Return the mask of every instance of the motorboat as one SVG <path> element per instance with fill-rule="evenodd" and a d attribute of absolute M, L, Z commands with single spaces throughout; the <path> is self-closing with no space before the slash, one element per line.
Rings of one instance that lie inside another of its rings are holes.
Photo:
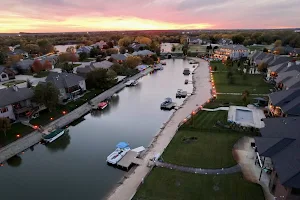
<path fill-rule="evenodd" d="M 189 68 L 185 68 L 183 72 L 184 75 L 190 75 L 190 69 Z"/>
<path fill-rule="evenodd" d="M 153 69 L 154 67 L 154 70 L 163 70 L 164 69 L 162 65 L 163 64 L 158 64 L 154 65 Z"/>
<path fill-rule="evenodd" d="M 104 102 L 100 102 L 98 105 L 98 109 L 102 110 L 106 108 L 108 106 L 108 102 L 107 101 L 103 101 Z"/>
<path fill-rule="evenodd" d="M 160 64 L 162 65 L 166 65 L 166 62 L 165 61 L 161 61 Z"/>
<path fill-rule="evenodd" d="M 187 95 L 187 91 L 183 91 L 182 89 L 178 89 L 176 94 L 176 98 L 185 98 Z"/>
<path fill-rule="evenodd" d="M 160 107 L 161 109 L 165 109 L 169 110 L 175 107 L 176 104 L 172 101 L 172 99 L 168 97 L 168 98 L 165 99 L 163 103 L 162 102 Z"/>
<path fill-rule="evenodd" d="M 125 142 L 120 142 L 115 146 L 117 147 L 115 151 L 114 151 L 108 156 L 106 161 L 107 161 L 108 164 L 116 165 L 126 154 L 126 153 L 130 151 L 131 149 L 127 143 Z"/>
<path fill-rule="evenodd" d="M 135 80 L 130 80 L 128 81 L 124 84 L 128 87 L 137 85 L 139 83 Z"/>
<path fill-rule="evenodd" d="M 42 137 L 42 141 L 47 144 L 47 143 L 51 143 L 60 137 L 64 134 L 70 130 L 67 129 L 56 129 L 47 134 L 45 132 L 44 135 Z"/>

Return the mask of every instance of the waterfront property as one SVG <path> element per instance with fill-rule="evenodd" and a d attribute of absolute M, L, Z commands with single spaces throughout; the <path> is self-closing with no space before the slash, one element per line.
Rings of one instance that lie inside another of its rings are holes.
<path fill-rule="evenodd" d="M 267 171 L 270 179 L 268 187 L 271 192 L 276 198 L 280 198 L 288 200 L 296 200 L 300 199 L 300 153 L 299 149 L 300 145 L 300 134 L 299 136 L 300 121 L 300 117 L 289 117 L 285 118 L 270 118 L 264 119 L 266 127 L 260 130 L 262 137 L 255 137 L 255 144 L 257 148 L 257 153 L 258 164 L 261 168 L 261 171 Z"/>
<path fill-rule="evenodd" d="M 292 89 L 281 91 L 276 92 L 269 94 L 269 102 L 268 106 L 270 115 L 274 117 L 294 116 L 300 116 L 300 88 L 295 88 L 297 89 Z"/>
<path fill-rule="evenodd" d="M 5 89 L 1 89 L 0 92 L 0 117 L 6 117 L 14 121 L 23 117 L 28 117 L 27 113 L 30 113 L 34 111 L 38 111 L 41 107 L 30 100 L 32 99 L 34 94 L 32 89 L 28 88 L 18 88 L 17 86 L 13 86 Z"/>
<path fill-rule="evenodd" d="M 58 89 L 60 93 L 59 98 L 60 103 L 67 102 L 67 101 L 76 99 L 80 97 L 86 90 L 86 88 L 85 79 L 75 74 L 69 73 L 60 73 L 52 72 L 47 76 L 46 81 L 51 83 Z"/>
<path fill-rule="evenodd" d="M 226 46 L 222 46 L 215 50 L 215 54 L 214 55 L 215 58 L 219 58 L 223 60 L 227 60 L 228 56 L 229 57 L 233 60 L 237 60 L 241 58 L 246 57 L 247 57 L 249 53 L 249 49 L 242 45 L 224 45 Z"/>

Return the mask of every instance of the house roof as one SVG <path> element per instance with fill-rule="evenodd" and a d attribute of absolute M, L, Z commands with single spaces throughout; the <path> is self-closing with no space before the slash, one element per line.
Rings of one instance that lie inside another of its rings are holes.
<path fill-rule="evenodd" d="M 120 60 L 125 61 L 127 58 L 128 57 L 123 54 L 111 54 L 111 58 L 115 59 L 116 60 Z"/>
<path fill-rule="evenodd" d="M 291 61 L 292 59 L 291 57 L 279 55 L 280 56 L 274 56 L 274 60 L 269 63 L 270 66 L 274 66 L 285 62 Z"/>
<path fill-rule="evenodd" d="M 89 53 L 91 51 L 92 47 L 90 46 L 82 46 L 77 49 L 77 53 L 86 52 L 84 53 Z"/>
<path fill-rule="evenodd" d="M 133 53 L 132 55 L 135 56 L 143 56 L 156 54 L 149 50 L 141 50 L 143 51 L 138 51 Z"/>
<path fill-rule="evenodd" d="M 262 51 L 256 51 L 256 49 L 253 53 L 248 56 L 248 57 L 253 59 L 257 57 L 261 52 Z"/>
<path fill-rule="evenodd" d="M 0 66 L 0 73 L 2 73 L 5 69 L 5 67 L 4 66 Z"/>
<path fill-rule="evenodd" d="M 88 65 L 87 66 L 81 67 L 77 67 L 76 72 L 77 73 L 87 74 L 88 73 L 96 69 L 92 66 Z"/>
<path fill-rule="evenodd" d="M 34 61 L 35 60 L 29 59 L 24 60 L 20 61 L 15 64 L 15 67 L 23 69 L 29 69 L 32 65 Z"/>
<path fill-rule="evenodd" d="M 271 71 L 279 73 L 280 72 L 284 71 L 284 69 L 288 66 L 288 62 L 283 62 L 285 63 L 281 63 L 270 67 L 269 68 Z"/>
<path fill-rule="evenodd" d="M 109 62 L 111 61 L 103 60 L 105 61 L 97 62 L 92 62 L 91 64 L 94 68 L 98 69 L 100 68 L 104 69 L 108 69 L 115 63 Z"/>
<path fill-rule="evenodd" d="M 57 88 L 67 88 L 78 85 L 79 81 L 85 80 L 82 77 L 75 74 L 69 73 L 65 73 L 50 72 L 46 79 L 46 82 L 50 82 L 54 84 Z"/>
<path fill-rule="evenodd" d="M 247 48 L 243 45 L 226 45 L 219 47 L 222 48 L 233 50 L 248 50 L 248 48 Z"/>
<path fill-rule="evenodd" d="M 8 87 L 10 88 L 0 89 L 0 107 L 3 107 L 17 102 L 32 98 L 34 94 L 33 90 L 29 88 L 17 88 L 17 91 L 14 90 L 14 87 Z"/>
<path fill-rule="evenodd" d="M 278 175 L 280 181 L 284 186 L 291 187 L 300 188 L 300 136 L 299 132 L 300 124 L 300 117 L 289 117 L 285 118 L 268 118 L 264 119 L 265 127 L 260 130 L 262 137 L 255 137 L 255 141 L 259 154 L 263 156 L 271 157 L 274 167 Z"/>

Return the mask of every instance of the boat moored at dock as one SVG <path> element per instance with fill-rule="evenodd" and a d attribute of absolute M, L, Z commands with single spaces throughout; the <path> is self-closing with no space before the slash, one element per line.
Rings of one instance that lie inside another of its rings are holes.
<path fill-rule="evenodd" d="M 185 98 L 187 95 L 187 91 L 183 91 L 182 89 L 178 89 L 176 94 L 176 98 Z"/>
<path fill-rule="evenodd" d="M 135 86 L 139 83 L 135 80 L 130 80 L 128 81 L 124 84 L 128 87 L 133 86 Z"/>
<path fill-rule="evenodd" d="M 106 160 L 108 164 L 110 164 L 114 165 L 118 163 L 126 154 L 126 153 L 130 151 L 131 149 L 127 143 L 125 142 L 120 142 L 115 146 L 117 147 L 115 151 L 110 154 L 107 158 L 107 160 Z"/>
<path fill-rule="evenodd" d="M 162 102 L 160 108 L 163 110 L 170 110 L 174 108 L 175 108 L 176 104 L 176 103 L 173 102 L 171 98 L 169 98 L 169 97 L 165 99 L 163 103 Z"/>
<path fill-rule="evenodd" d="M 184 75 L 190 75 L 190 69 L 189 68 L 185 68 L 183 72 Z"/>
<path fill-rule="evenodd" d="M 68 129 L 56 129 L 47 134 L 45 133 L 42 138 L 42 142 L 46 144 L 50 143 L 54 141 L 60 137 L 67 132 L 68 132 Z"/>

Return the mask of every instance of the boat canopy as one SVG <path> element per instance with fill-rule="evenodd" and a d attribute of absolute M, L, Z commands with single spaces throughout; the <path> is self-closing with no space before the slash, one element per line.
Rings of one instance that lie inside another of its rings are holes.
<path fill-rule="evenodd" d="M 170 102 L 172 102 L 172 99 L 168 97 L 168 98 L 165 99 L 165 101 Z"/>
<path fill-rule="evenodd" d="M 115 146 L 118 148 L 125 148 L 129 146 L 129 144 L 125 142 L 120 142 Z"/>

